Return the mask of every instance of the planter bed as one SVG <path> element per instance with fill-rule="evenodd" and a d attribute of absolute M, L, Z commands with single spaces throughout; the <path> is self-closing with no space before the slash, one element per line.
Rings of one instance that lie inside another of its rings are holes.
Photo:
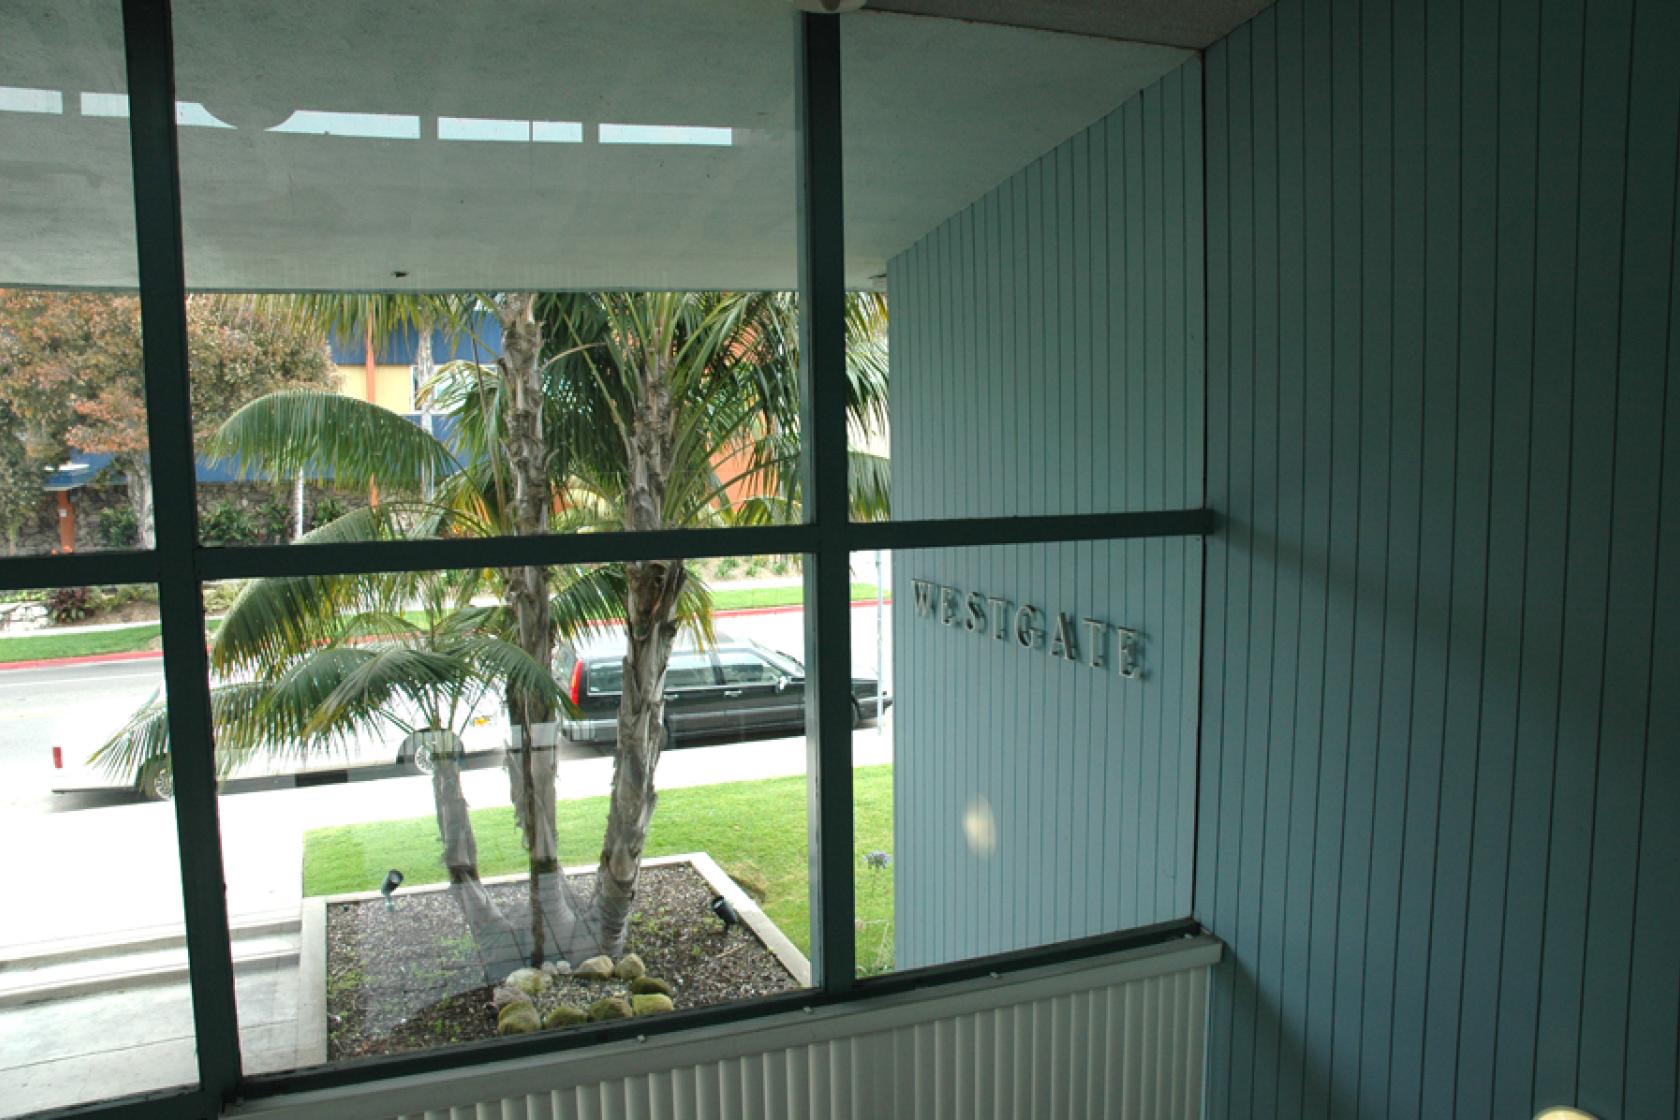
<path fill-rule="evenodd" d="M 333 1061 L 399 1053 L 497 1036 L 495 997 L 457 904 L 444 887 L 432 886 L 397 892 L 393 910 L 376 894 L 305 901 L 325 908 L 322 922 L 305 924 L 325 928 L 317 977 L 306 959 L 302 983 L 324 983 L 325 1057 Z M 670 984 L 676 1009 L 762 997 L 797 988 L 809 980 L 809 964 L 708 856 L 695 855 L 645 860 L 624 951 L 641 957 L 648 975 Z M 558 974 L 531 1001 L 541 1017 L 563 1004 L 586 1010 L 604 997 L 629 996 L 628 984 L 620 979 L 593 980 Z M 485 881 L 492 897 L 517 928 L 528 925 L 528 895 L 524 876 Z M 707 905 L 722 893 L 739 912 L 743 922 L 726 935 Z M 572 890 L 585 905 L 593 891 L 593 869 L 567 873 Z"/>

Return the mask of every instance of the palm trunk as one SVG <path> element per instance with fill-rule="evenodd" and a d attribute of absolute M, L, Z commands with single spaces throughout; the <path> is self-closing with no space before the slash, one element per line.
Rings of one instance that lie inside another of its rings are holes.
<path fill-rule="evenodd" d="M 524 963 L 524 955 L 513 927 L 488 894 L 479 878 L 476 840 L 460 778 L 459 758 L 464 746 L 453 732 L 435 730 L 421 733 L 429 743 L 434 765 L 432 780 L 436 815 L 450 890 L 462 912 L 486 968 L 493 980 L 499 980 Z"/>
<path fill-rule="evenodd" d="M 677 604 L 688 574 L 682 560 L 672 560 L 627 563 L 626 653 L 618 722 L 618 745 L 607 827 L 597 874 L 592 923 L 601 942 L 615 955 L 622 950 L 626 927 L 638 883 L 643 849 L 656 804 L 655 771 L 665 740 L 663 687 L 676 632 Z M 636 531 L 663 528 L 676 414 L 669 394 L 667 356 L 652 352 L 640 375 L 642 380 L 628 431 L 625 529 Z"/>
<path fill-rule="evenodd" d="M 548 699 L 510 693 L 508 697 L 510 724 L 518 738 L 509 761 L 510 787 L 530 866 L 532 964 L 541 964 L 548 948 L 571 960 L 592 944 L 576 917 L 560 872 L 557 844 L 555 794 L 555 713 Z M 550 503 L 548 453 L 543 424 L 544 401 L 540 357 L 542 334 L 533 316 L 534 295 L 508 295 L 499 309 L 504 347 L 500 363 L 507 388 L 503 446 L 513 487 L 511 505 L 514 533 L 526 537 L 547 532 Z M 551 669 L 554 638 L 545 568 L 525 566 L 506 572 L 506 602 L 516 622 L 518 645 L 546 670 Z"/>
<path fill-rule="evenodd" d="M 622 951 L 626 927 L 639 879 L 643 850 L 657 800 L 653 779 L 665 739 L 663 686 L 676 633 L 676 605 L 687 576 L 682 561 L 656 561 L 628 564 L 627 650 L 618 719 L 617 752 L 607 827 L 597 874 L 592 923 L 604 950 L 615 956 Z"/>
<path fill-rule="evenodd" d="M 155 547 L 155 538 L 153 512 L 153 489 L 148 460 L 143 452 L 125 465 L 126 485 L 131 506 L 136 517 L 137 537 L 137 547 L 147 549 Z"/>

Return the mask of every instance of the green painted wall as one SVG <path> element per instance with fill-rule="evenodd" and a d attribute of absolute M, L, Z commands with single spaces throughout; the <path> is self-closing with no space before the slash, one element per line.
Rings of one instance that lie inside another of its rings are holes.
<path fill-rule="evenodd" d="M 1575 1102 L 1603 1117 L 1674 1117 L 1680 1010 L 1680 658 L 1680 385 L 1675 346 L 1676 135 L 1680 122 L 1680 12 L 1668 0 L 1343 2 L 1285 0 L 1206 53 L 1208 498 L 1228 523 L 1208 545 L 1196 915 L 1232 948 L 1216 979 L 1210 1042 L 1210 1117 L 1532 1116 L 1542 1104 Z"/>
<path fill-rule="evenodd" d="M 902 967 L 930 964 L 1184 917 L 1190 909 L 1202 545 L 1182 540 L 899 553 L 894 560 L 897 962 Z M 1202 503 L 1203 321 L 1200 64 L 1195 60 L 1036 161 L 896 257 L 890 265 L 894 511 L 900 517 L 949 517 L 1197 506 Z M 1106 671 L 1092 669 L 1083 629 L 1079 664 L 917 617 L 912 579 L 925 579 L 1143 631 L 1144 680 L 1120 679 L 1111 636 Z"/>

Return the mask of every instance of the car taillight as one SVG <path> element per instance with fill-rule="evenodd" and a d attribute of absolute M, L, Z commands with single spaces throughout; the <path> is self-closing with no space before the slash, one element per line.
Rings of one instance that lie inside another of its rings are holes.
<path fill-rule="evenodd" d="M 581 682 L 583 671 L 583 663 L 580 658 L 574 665 L 570 681 L 570 700 L 575 706 L 580 703 Z"/>
<path fill-rule="evenodd" d="M 55 769 L 63 769 L 63 755 L 61 746 L 53 746 L 52 750 L 53 764 Z"/>

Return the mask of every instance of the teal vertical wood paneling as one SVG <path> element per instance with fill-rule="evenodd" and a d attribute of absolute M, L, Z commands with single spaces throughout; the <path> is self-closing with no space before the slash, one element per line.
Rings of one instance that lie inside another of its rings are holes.
<path fill-rule="evenodd" d="M 1630 1063 L 1629 1012 L 1647 996 L 1645 987 L 1632 988 L 1632 927 L 1636 916 L 1638 864 L 1627 855 L 1637 851 L 1642 813 L 1675 813 L 1675 804 L 1645 786 L 1645 737 L 1653 679 L 1651 659 L 1658 541 L 1652 527 L 1660 515 L 1661 495 L 1652 481 L 1661 477 L 1669 340 L 1649 328 L 1668 313 L 1675 207 L 1676 133 L 1680 123 L 1680 88 L 1668 50 L 1680 35 L 1673 6 L 1641 5 L 1635 16 L 1631 45 L 1618 364 L 1605 665 L 1584 977 L 1578 1098 L 1588 1107 L 1605 1114 L 1634 1114 L 1625 1104 L 1625 1070 L 1641 1068 Z"/>
<path fill-rule="evenodd" d="M 1537 1037 L 1535 1091 L 1544 1098 L 1576 1096 L 1580 1086 L 1579 1066 L 1598 769 L 1605 744 L 1598 735 L 1603 711 L 1609 587 L 1620 324 L 1622 230 L 1625 201 L 1631 2 L 1590 4 L 1583 43 L 1582 135 L 1575 349 L 1563 642 L 1568 658 L 1557 716 L 1559 742 L 1554 793 Z"/>
<path fill-rule="evenodd" d="M 1395 5 L 1394 51 L 1395 191 L 1395 446 L 1406 450 L 1395 480 L 1406 488 L 1395 517 L 1409 520 L 1410 566 L 1399 568 L 1399 578 L 1410 585 L 1410 629 L 1397 633 L 1407 687 L 1385 697 L 1385 705 L 1403 730 L 1387 751 L 1401 769 L 1403 793 L 1390 820 L 1399 830 L 1386 836 L 1382 848 L 1389 860 L 1392 942 L 1390 961 L 1379 982 L 1388 983 L 1392 1000 L 1384 1085 L 1371 1085 L 1368 1098 L 1394 1115 L 1416 1114 L 1423 1039 L 1423 986 L 1401 982 L 1428 970 L 1427 903 L 1433 854 L 1431 842 L 1440 778 L 1440 755 L 1436 745 L 1445 688 L 1444 664 L 1449 550 L 1433 527 L 1450 521 L 1451 430 L 1440 403 L 1449 395 L 1451 365 L 1440 371 L 1429 369 L 1426 294 L 1429 260 L 1427 99 L 1426 94 L 1427 10 L 1420 4 Z"/>
<path fill-rule="evenodd" d="M 1206 53 L 1208 497 L 1225 527 L 1207 546 L 1196 914 L 1232 947 L 1211 992 L 1208 1113 L 1210 1117 L 1529 1116 L 1546 1104 L 1574 1103 L 1605 1117 L 1675 1117 L 1680 975 L 1671 947 L 1680 906 L 1672 871 L 1680 857 L 1680 646 L 1680 449 L 1676 189 L 1680 179 L 1680 15 L 1660 0 L 1506 1 L 1284 0 Z"/>
<path fill-rule="evenodd" d="M 1673 1044 L 1671 1025 L 1680 1020 L 1680 956 L 1673 952 L 1674 930 L 1680 927 L 1680 892 L 1674 891 L 1674 869 L 1680 865 L 1680 815 L 1661 799 L 1680 787 L 1680 752 L 1671 748 L 1680 738 L 1680 688 L 1660 687 L 1668 682 L 1653 670 L 1646 744 L 1669 744 L 1669 749 L 1647 750 L 1644 769 L 1632 943 L 1630 990 L 1637 995 L 1628 1009 L 1625 1069 L 1641 1071 L 1625 1083 L 1624 1115 L 1657 1116 L 1680 1114 L 1680 1049 Z M 1650 654 L 1653 666 L 1680 647 L 1680 426 L 1671 419 L 1680 401 L 1680 358 L 1671 343 L 1664 356 L 1666 371 L 1657 564 Z M 1680 258 L 1680 222 L 1676 225 L 1670 244 L 1668 321 L 1680 321 L 1680 277 L 1674 270 Z"/>
<path fill-rule="evenodd" d="M 901 967 L 927 964 L 1183 917 L 1191 907 L 1202 570 L 1201 541 L 1088 542 L 1029 548 L 927 550 L 895 556 L 896 804 L 897 954 Z M 1201 64 L 1195 60 L 1028 166 L 897 256 L 891 263 L 894 504 L 899 517 L 939 517 L 1181 507 L 1203 498 Z M 1140 683 L 1117 677 L 1111 641 L 1106 672 L 951 630 L 915 616 L 910 580 L 919 577 L 1137 627 L 1145 633 L 1149 675 Z M 972 845 L 964 823 L 977 811 L 995 823 L 996 849 Z"/>

